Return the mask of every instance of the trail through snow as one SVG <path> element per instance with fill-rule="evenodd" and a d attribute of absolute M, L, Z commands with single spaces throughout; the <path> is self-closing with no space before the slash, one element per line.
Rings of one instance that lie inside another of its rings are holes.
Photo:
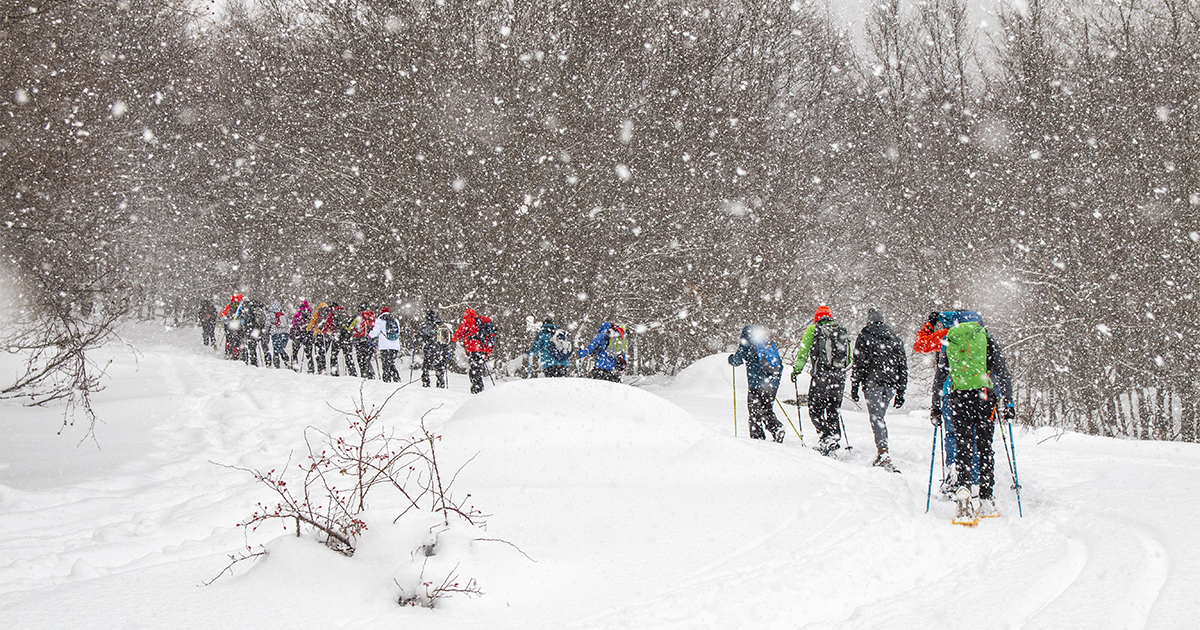
<path fill-rule="evenodd" d="M 96 397 L 100 423 L 95 443 L 71 428 L 56 436 L 59 412 L 0 402 L 0 605 L 7 628 L 410 627 L 571 628 L 947 628 L 962 624 L 983 628 L 1176 628 L 1192 626 L 1200 609 L 1200 552 L 1192 539 L 1199 503 L 1200 446 L 1190 444 L 1131 442 L 1038 430 L 1015 435 L 1025 517 L 1020 519 L 1004 454 L 998 451 L 997 499 L 1004 515 L 970 530 L 950 525 L 951 504 L 937 499 L 924 514 L 932 433 L 915 387 L 907 393 L 913 412 L 892 410 L 888 419 L 892 456 L 903 475 L 869 467 L 875 451 L 864 412 L 843 410 L 852 450 L 837 461 L 800 446 L 791 426 L 784 445 L 746 439 L 744 399 L 739 401 L 739 437 L 733 437 L 731 374 L 722 354 L 703 359 L 675 378 L 632 387 L 577 379 L 512 380 L 472 398 L 464 376 L 451 375 L 449 390 L 404 388 L 390 401 L 385 418 L 398 434 L 415 433 L 421 418 L 442 437 L 439 456 L 460 470 L 455 486 L 489 514 L 486 535 L 462 540 L 452 568 L 478 580 L 485 596 L 444 599 L 435 611 L 397 607 L 397 581 L 415 569 L 413 529 L 391 524 L 395 506 L 376 506 L 355 558 L 343 558 L 308 540 L 267 526 L 248 534 L 234 525 L 271 498 L 239 467 L 269 469 L 299 457 L 306 425 L 336 433 L 359 389 L 369 401 L 381 402 L 396 389 L 386 384 L 254 368 L 218 359 L 194 345 L 193 331 L 138 328 L 129 334 L 139 352 L 114 347 L 109 388 Z M 245 545 L 268 544 L 269 557 L 235 567 L 234 575 L 202 587 Z M 783 410 L 812 444 L 812 427 L 790 407 Z"/>

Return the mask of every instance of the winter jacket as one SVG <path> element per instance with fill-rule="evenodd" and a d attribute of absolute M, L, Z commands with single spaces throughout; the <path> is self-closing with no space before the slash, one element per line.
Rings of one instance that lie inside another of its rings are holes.
<path fill-rule="evenodd" d="M 782 365 L 773 373 L 764 370 L 762 361 L 760 361 L 756 336 L 766 347 L 774 348 L 774 342 L 766 338 L 766 331 L 760 327 L 751 325 L 744 327 L 738 342 L 738 350 L 728 357 L 728 363 L 733 366 L 739 366 L 745 363 L 749 389 L 767 389 L 774 391 L 778 389 L 782 372 Z"/>
<path fill-rule="evenodd" d="M 355 326 L 353 336 L 354 340 L 359 340 L 368 338 L 371 331 L 373 329 L 376 318 L 375 314 L 371 309 L 367 309 L 360 312 L 354 322 Z"/>
<path fill-rule="evenodd" d="M 903 394 L 907 385 L 907 360 L 902 341 L 888 325 L 882 322 L 871 322 L 862 329 L 854 344 L 854 357 L 851 374 L 851 392 L 856 391 L 860 387 L 886 387 L 894 389 L 898 394 Z"/>
<path fill-rule="evenodd" d="M 401 350 L 401 334 L 394 340 L 388 339 L 386 332 L 386 325 L 388 320 L 392 320 L 396 317 L 390 313 L 385 313 L 378 316 L 368 336 L 378 340 L 378 348 L 381 350 Z M 397 320 L 397 328 L 400 324 Z"/>
<path fill-rule="evenodd" d="M 217 316 L 217 311 L 211 301 L 207 300 L 203 300 L 200 306 L 198 317 L 199 322 L 203 324 L 206 323 L 210 324 L 215 323 Z"/>
<path fill-rule="evenodd" d="M 438 329 L 444 324 L 434 311 L 428 311 L 426 317 L 414 339 L 415 345 L 421 349 L 422 355 L 437 364 L 441 364 L 448 359 L 451 352 L 451 345 L 438 343 L 437 338 Z"/>
<path fill-rule="evenodd" d="M 256 300 L 249 300 L 243 310 L 243 315 L 245 319 L 244 329 L 255 338 L 260 338 L 264 335 L 267 322 L 263 304 Z"/>
<path fill-rule="evenodd" d="M 270 302 L 266 316 L 267 322 L 266 331 L 268 335 L 273 336 L 279 334 L 289 334 L 291 319 L 287 316 L 278 300 Z"/>
<path fill-rule="evenodd" d="M 343 307 L 339 305 L 331 306 L 330 314 L 328 318 L 328 330 L 331 335 L 343 342 L 349 341 L 353 332 L 351 325 L 350 313 Z"/>
<path fill-rule="evenodd" d="M 608 353 L 609 333 L 613 326 L 611 322 L 605 322 L 600 327 L 597 333 L 587 346 L 577 351 L 577 357 L 585 357 L 593 354 L 595 358 L 594 368 L 604 370 L 624 370 L 626 359 L 624 352 L 614 355 Z"/>
<path fill-rule="evenodd" d="M 293 316 L 291 322 L 291 328 L 290 332 L 293 338 L 299 338 L 306 330 L 308 321 L 312 314 L 312 310 L 307 300 L 304 300 L 298 310 Z"/>
<path fill-rule="evenodd" d="M 1013 393 L 1011 379 L 1001 348 L 994 340 L 989 332 L 987 343 L 987 369 L 993 386 L 987 390 L 989 398 L 996 400 L 1004 407 L 1013 407 Z M 951 387 L 949 366 L 944 346 L 938 355 L 938 362 L 933 386 L 932 409 L 942 409 L 942 397 L 947 394 Z"/>
<path fill-rule="evenodd" d="M 808 326 L 803 334 L 800 346 L 793 367 L 793 373 L 797 375 L 802 372 L 809 360 L 816 334 L 817 327 L 823 325 L 827 322 L 831 324 L 837 324 L 831 317 L 825 314 L 819 320 Z M 810 369 L 813 379 L 830 380 L 845 379 L 845 369 L 832 368 L 828 366 L 814 364 Z"/>
<path fill-rule="evenodd" d="M 462 321 L 452 337 L 451 343 L 456 343 L 462 340 L 464 351 L 468 353 L 477 352 L 488 352 L 482 341 L 477 338 L 478 331 L 479 317 L 472 308 L 465 309 Z"/>
<path fill-rule="evenodd" d="M 239 300 L 240 301 L 232 301 L 227 305 L 223 309 L 220 313 L 220 317 L 223 319 L 240 319 L 242 315 L 241 314 L 244 302 Z"/>
<path fill-rule="evenodd" d="M 550 350 L 555 332 L 561 328 L 553 323 L 543 323 L 533 345 L 527 350 L 527 354 L 537 354 L 541 368 L 564 366 L 569 366 L 570 362 L 569 354 L 566 358 L 560 359 L 555 359 Z"/>

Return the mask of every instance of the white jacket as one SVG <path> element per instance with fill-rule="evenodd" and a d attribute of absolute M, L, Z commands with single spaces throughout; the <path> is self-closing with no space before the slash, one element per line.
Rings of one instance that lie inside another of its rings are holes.
<path fill-rule="evenodd" d="M 396 340 L 388 340 L 386 333 L 386 321 L 385 316 L 380 316 L 376 318 L 373 328 L 368 334 L 369 337 L 374 338 L 378 340 L 378 348 L 381 350 L 401 350 L 400 334 Z M 389 314 L 386 317 L 396 318 L 393 314 Z M 396 324 L 399 325 L 399 320 Z"/>

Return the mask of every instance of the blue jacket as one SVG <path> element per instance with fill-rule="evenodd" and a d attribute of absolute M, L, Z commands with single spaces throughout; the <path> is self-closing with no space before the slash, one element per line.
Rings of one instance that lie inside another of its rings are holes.
<path fill-rule="evenodd" d="M 554 333 L 559 330 L 559 326 L 551 323 L 543 323 L 533 345 L 527 352 L 527 354 L 537 354 L 539 358 L 539 363 L 542 368 L 561 366 L 567 366 L 571 363 L 569 357 L 559 360 L 555 359 L 550 352 L 550 347 Z"/>
<path fill-rule="evenodd" d="M 609 371 L 617 369 L 617 357 L 609 354 L 607 351 L 608 339 L 608 333 L 612 326 L 611 322 L 606 322 L 600 326 L 596 335 L 586 347 L 582 348 L 577 351 L 577 356 L 584 357 L 591 355 L 595 355 L 595 368 Z M 621 353 L 619 358 L 624 359 L 624 353 Z"/>
<path fill-rule="evenodd" d="M 735 367 L 745 363 L 748 383 L 750 389 L 768 389 L 774 391 L 778 389 L 782 370 L 782 362 L 779 369 L 773 374 L 764 371 L 760 363 L 757 347 L 754 338 L 757 326 L 745 326 L 741 334 L 737 351 L 728 357 L 728 363 Z M 766 349 L 775 349 L 775 343 L 767 339 L 764 331 L 759 331 Z"/>

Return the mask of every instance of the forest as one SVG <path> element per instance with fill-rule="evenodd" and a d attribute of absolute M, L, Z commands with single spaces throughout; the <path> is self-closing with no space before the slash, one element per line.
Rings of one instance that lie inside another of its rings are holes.
<path fill-rule="evenodd" d="M 301 297 L 398 305 L 414 319 L 433 307 L 449 320 L 469 305 L 490 313 L 502 329 L 502 355 L 515 356 L 527 346 L 526 318 L 552 316 L 586 336 L 602 321 L 619 321 L 637 332 L 641 371 L 671 373 L 732 343 L 745 323 L 768 325 L 783 349 L 794 344 L 817 306 L 825 303 L 853 331 L 875 305 L 908 341 L 930 310 L 978 309 L 1013 367 L 1021 423 L 1133 438 L 1196 441 L 1200 389 L 1200 4 L 1194 0 L 1002 0 L 987 8 L 986 24 L 965 0 L 877 0 L 860 25 L 842 24 L 818 1 L 741 0 L 252 0 L 202 7 L 178 0 L 0 0 L 0 279 L 9 311 L 4 347 L 28 357 L 28 370 L 0 394 L 84 407 L 103 370 L 86 357 L 127 319 L 167 315 L 190 325 L 200 298 L 225 299 L 233 291 L 296 303 Z"/>

